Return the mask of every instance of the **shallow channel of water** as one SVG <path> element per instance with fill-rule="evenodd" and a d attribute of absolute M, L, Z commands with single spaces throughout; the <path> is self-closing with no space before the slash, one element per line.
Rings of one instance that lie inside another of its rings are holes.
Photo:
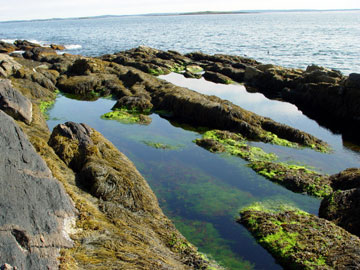
<path fill-rule="evenodd" d="M 152 122 L 149 126 L 123 124 L 112 120 L 104 120 L 99 117 L 110 110 L 116 101 L 105 99 L 101 99 L 92 102 L 75 100 L 59 95 L 54 106 L 49 112 L 48 124 L 50 129 L 61 122 L 70 121 L 86 123 L 100 132 L 133 161 L 140 172 L 147 180 L 157 196 L 162 209 L 174 222 L 179 230 L 202 252 L 207 254 L 229 269 L 281 269 L 269 253 L 264 250 L 243 227 L 235 222 L 240 208 L 256 201 L 266 201 L 285 202 L 317 215 L 320 200 L 305 195 L 293 193 L 282 187 L 269 181 L 253 172 L 242 159 L 225 155 L 211 153 L 197 146 L 192 140 L 201 137 L 198 133 L 180 128 L 155 114 L 151 114 Z M 320 127 L 297 110 L 295 106 L 285 103 L 269 100 L 260 94 L 247 93 L 242 85 L 221 85 L 201 80 L 186 79 L 177 73 L 161 77 L 180 86 L 185 86 L 203 93 L 216 95 L 229 100 L 247 109 L 309 132 L 328 142 L 335 149 L 333 154 L 318 153 L 311 150 L 297 150 L 260 143 L 252 143 L 260 146 L 266 151 L 276 152 L 282 160 L 295 160 L 313 166 L 317 169 L 326 173 L 333 173 L 352 166 L 358 166 L 360 159 L 359 155 L 343 147 L 340 137 Z M 146 145 L 150 141 L 156 143 L 163 143 L 175 146 L 175 150 L 156 149 Z"/>

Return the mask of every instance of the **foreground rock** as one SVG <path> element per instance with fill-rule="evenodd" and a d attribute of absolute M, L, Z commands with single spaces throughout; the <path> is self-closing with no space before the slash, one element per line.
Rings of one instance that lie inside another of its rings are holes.
<path fill-rule="evenodd" d="M 28 124 L 30 124 L 32 120 L 32 103 L 18 91 L 13 88 L 9 80 L 0 80 L 0 109 L 2 110 L 14 118 L 25 122 Z"/>
<path fill-rule="evenodd" d="M 20 121 L 17 122 L 48 166 L 56 179 L 62 183 L 75 204 L 78 214 L 70 235 L 75 247 L 57 244 L 56 234 L 50 245 L 61 248 L 60 252 L 53 256 L 51 252 L 41 246 L 42 252 L 48 252 L 49 256 L 41 256 L 37 263 L 35 254 L 27 252 L 28 256 L 32 256 L 27 263 L 33 263 L 34 268 L 24 266 L 17 269 L 43 269 L 48 266 L 52 269 L 58 269 L 46 261 L 52 261 L 55 257 L 63 270 L 72 270 L 77 267 L 83 269 L 188 269 L 203 269 L 217 265 L 208 263 L 176 229 L 169 219 L 163 214 L 152 191 L 131 162 L 98 133 L 90 128 L 85 127 L 84 136 L 80 135 L 83 130 L 74 123 L 60 138 L 59 147 L 63 147 L 67 157 L 77 157 L 68 166 L 54 151 L 49 145 L 50 134 L 40 109 L 55 98 L 53 85 L 59 81 L 60 73 L 72 66 L 79 57 L 66 56 L 46 56 L 47 62 L 39 62 L 23 58 L 15 58 L 21 68 L 9 77 L 15 89 L 31 100 L 33 108 L 33 118 L 30 125 Z M 2 245 L 6 261 L 0 261 L 0 265 L 17 266 L 14 257 L 22 260 L 17 246 L 3 238 Z M 51 203 L 53 198 L 58 198 L 50 192 L 56 192 L 55 188 L 48 192 L 46 188 L 40 188 L 41 199 L 38 200 L 40 205 L 45 201 Z M 11 194 L 12 190 L 0 195 L 11 199 L 15 208 L 19 196 Z M 48 211 L 46 221 L 54 225 L 51 213 L 59 214 L 55 211 L 48 210 L 46 205 L 38 211 Z M 22 196 L 23 209 L 29 204 L 26 196 Z M 19 156 L 15 160 L 29 162 L 29 158 Z M 78 146 L 70 148 L 67 140 L 75 142 Z M 128 90 L 115 84 L 112 90 L 116 93 L 115 89 Z M 19 220 L 16 229 L 20 230 L 23 222 Z M 62 203 L 55 203 L 53 208 L 60 207 Z M 15 216 L 21 215 L 22 211 L 17 211 Z M 83 155 L 77 155 L 78 148 Z M 1 258 L 3 258 L 3 250 L 0 250 Z M 74 164 L 82 167 L 80 171 Z M 9 128 L 5 123 L 2 128 Z M 7 146 L 6 141 L 0 146 Z M 11 218 L 3 218 L 2 220 L 11 220 Z M 47 242 L 46 234 L 42 235 Z M 7 260 L 9 253 L 12 259 Z M 37 199 L 35 195 L 28 193 L 30 195 Z M 20 233 L 19 240 L 23 239 Z M 33 214 L 37 213 L 35 208 Z"/>
<path fill-rule="evenodd" d="M 241 217 L 239 221 L 242 224 L 250 231 L 261 245 L 270 252 L 285 269 L 360 269 L 360 239 L 337 226 L 333 223 L 309 214 L 299 210 L 285 208 L 275 211 L 264 208 L 262 205 L 256 204 L 241 211 Z"/>
<path fill-rule="evenodd" d="M 330 178 L 333 187 L 336 191 L 322 201 L 319 212 L 319 216 L 327 219 L 342 227 L 353 234 L 360 236 L 360 169 L 348 169 L 332 176 Z"/>
<path fill-rule="evenodd" d="M 61 184 L 54 178 L 45 163 L 36 152 L 22 131 L 10 117 L 0 110 L 0 153 L 0 176 L 1 188 L 0 193 L 1 201 L 0 224 L 0 265 L 7 263 L 19 269 L 31 269 L 35 270 L 42 269 L 58 269 L 58 259 L 60 248 L 71 247 L 72 243 L 64 226 L 70 219 L 74 218 L 74 209 Z"/>
<path fill-rule="evenodd" d="M 172 223 L 164 215 L 158 205 L 157 199 L 144 179 L 132 163 L 98 132 L 84 124 L 77 124 L 70 121 L 54 128 L 49 143 L 62 160 L 77 173 L 77 182 L 85 191 L 89 191 L 102 213 L 93 220 L 89 217 L 82 226 L 86 233 L 75 236 L 80 243 L 86 243 L 85 247 L 72 250 L 69 256 L 75 258 L 79 266 L 88 269 L 99 269 L 92 263 L 96 261 L 102 264 L 111 264 L 113 269 L 148 269 L 153 267 L 157 269 L 206 269 L 208 264 L 176 229 Z"/>

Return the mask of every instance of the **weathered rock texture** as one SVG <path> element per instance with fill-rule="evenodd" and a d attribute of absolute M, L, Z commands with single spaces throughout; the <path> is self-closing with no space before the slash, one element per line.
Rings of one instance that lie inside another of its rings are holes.
<path fill-rule="evenodd" d="M 14 118 L 18 120 L 22 120 L 28 124 L 30 124 L 32 120 L 32 104 L 30 100 L 25 97 L 18 91 L 13 88 L 9 80 L 0 80 L 0 109 L 2 110 Z"/>
<path fill-rule="evenodd" d="M 272 211 L 257 205 L 243 210 L 239 222 L 245 226 L 255 237 L 262 246 L 270 252 L 285 269 L 360 269 L 360 239 L 341 228 L 337 226 L 333 223 L 301 211 L 292 209 L 285 209 L 278 211 Z"/>
<path fill-rule="evenodd" d="M 199 256 L 195 250 L 175 228 L 162 212 L 155 196 L 145 180 L 136 169 L 132 163 L 98 132 L 84 124 L 70 122 L 54 127 L 49 143 L 61 159 L 77 173 L 77 184 L 94 196 L 101 212 L 107 218 L 102 217 L 98 220 L 89 220 L 87 226 L 93 226 L 97 228 L 92 231 L 85 227 L 87 233 L 78 235 L 80 241 L 86 244 L 84 248 L 74 250 L 72 255 L 80 267 L 88 269 L 104 269 L 98 267 L 108 264 L 105 269 L 206 269 L 208 263 Z M 92 263 L 96 261 L 100 264 L 96 266 Z M 101 223 L 103 227 L 96 227 Z"/>
<path fill-rule="evenodd" d="M 360 236 L 360 169 L 351 168 L 341 172 L 330 177 L 333 189 L 336 191 L 322 201 L 319 212 L 319 216 L 327 219 L 342 227 L 352 233 L 356 235 Z"/>
<path fill-rule="evenodd" d="M 0 156 L 0 179 L 1 185 L 0 196 L 1 200 L 0 223 L 0 265 L 7 263 L 20 269 L 56 269 L 58 265 L 57 257 L 61 248 L 72 246 L 72 242 L 65 231 L 64 227 L 67 219 L 74 218 L 74 209 L 70 200 L 57 180 L 53 178 L 49 169 L 37 153 L 22 131 L 8 115 L 0 111 Z"/>

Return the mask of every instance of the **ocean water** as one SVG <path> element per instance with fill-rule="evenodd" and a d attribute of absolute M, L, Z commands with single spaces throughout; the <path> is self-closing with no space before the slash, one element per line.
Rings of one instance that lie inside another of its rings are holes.
<path fill-rule="evenodd" d="M 75 100 L 59 94 L 55 104 L 49 112 L 49 128 L 66 121 L 84 122 L 98 130 L 134 162 L 157 196 L 161 207 L 185 236 L 202 251 L 228 269 L 282 269 L 269 253 L 265 251 L 243 227 L 235 222 L 240 208 L 257 201 L 285 202 L 317 215 L 320 200 L 306 195 L 294 193 L 256 174 L 239 158 L 209 153 L 192 142 L 201 135 L 162 118 L 156 114 L 151 114 L 152 122 L 149 126 L 127 125 L 114 121 L 100 119 L 101 115 L 109 111 L 114 104 L 115 100 L 101 99 L 92 102 Z M 92 56 L 110 53 L 145 45 L 165 50 L 172 49 L 183 53 L 200 50 L 207 53 L 246 55 L 262 62 L 301 68 L 313 63 L 340 70 L 344 73 L 360 72 L 360 12 L 313 12 L 309 13 L 266 13 L 262 14 L 194 16 L 143 16 L 79 19 L 0 23 L 0 40 L 26 39 L 45 44 L 53 43 L 66 44 L 67 52 Z M 259 93 L 248 93 L 242 85 L 221 85 L 203 80 L 187 79 L 178 74 L 171 74 L 160 78 L 202 93 L 219 96 L 254 112 L 308 132 L 328 142 L 335 151 L 329 155 L 307 149 L 298 150 L 252 142 L 266 151 L 276 153 L 283 161 L 295 161 L 311 166 L 324 173 L 332 174 L 349 167 L 360 167 L 360 154 L 344 146 L 341 136 L 332 133 L 304 115 L 295 106 L 285 102 L 269 100 Z M 164 143 L 176 146 L 176 150 L 153 149 L 147 145 L 148 141 Z"/>
<path fill-rule="evenodd" d="M 241 55 L 250 57 L 262 62 L 290 67 L 303 68 L 311 64 L 316 64 L 339 70 L 346 74 L 354 72 L 360 73 L 360 11 L 345 11 L 341 12 L 301 12 L 279 13 L 264 13 L 221 15 L 165 16 L 136 16 L 78 19 L 19 22 L 0 22 L 0 39 L 10 40 L 21 39 L 36 40 L 43 43 L 55 43 L 64 44 L 71 48 L 73 53 L 94 56 L 120 51 L 144 45 L 164 50 L 176 50 L 182 53 L 197 51 L 213 54 L 217 53 Z"/>

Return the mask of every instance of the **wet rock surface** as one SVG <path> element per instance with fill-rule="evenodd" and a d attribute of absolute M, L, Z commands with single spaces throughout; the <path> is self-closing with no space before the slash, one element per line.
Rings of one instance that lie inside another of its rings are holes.
<path fill-rule="evenodd" d="M 360 266 L 360 239 L 334 224 L 326 220 L 295 209 L 282 209 L 275 211 L 267 209 L 258 205 L 254 205 L 242 210 L 239 222 L 245 226 L 255 237 L 260 244 L 272 254 L 285 269 L 358 269 Z"/>
<path fill-rule="evenodd" d="M 22 131 L 10 117 L 0 110 L 0 146 L 2 154 L 0 158 L 1 203 L 0 222 L 0 264 L 7 263 L 12 265 L 18 269 L 55 269 L 59 266 L 57 259 L 60 248 L 71 247 L 73 243 L 66 237 L 67 233 L 64 230 L 64 220 L 74 217 L 74 209 L 61 184 L 54 178 L 45 163 L 36 152 Z"/>

